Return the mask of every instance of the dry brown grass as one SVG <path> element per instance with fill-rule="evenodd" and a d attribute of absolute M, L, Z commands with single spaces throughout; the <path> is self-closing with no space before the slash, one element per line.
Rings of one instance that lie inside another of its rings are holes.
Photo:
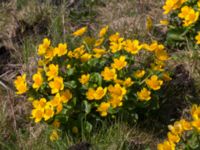
<path fill-rule="evenodd" d="M 117 0 L 111 0 L 106 2 L 105 7 L 99 7 L 98 10 L 99 15 L 97 19 L 100 23 L 105 25 L 105 24 L 110 26 L 112 30 L 117 31 L 123 35 L 123 36 L 128 37 L 138 38 L 141 40 L 146 41 L 152 38 L 146 28 L 146 19 L 148 16 L 152 18 L 153 24 L 154 24 L 158 23 L 161 18 L 161 15 L 162 11 L 161 6 L 162 2 L 158 0 L 143 0 L 137 1 L 125 0 L 121 1 Z"/>

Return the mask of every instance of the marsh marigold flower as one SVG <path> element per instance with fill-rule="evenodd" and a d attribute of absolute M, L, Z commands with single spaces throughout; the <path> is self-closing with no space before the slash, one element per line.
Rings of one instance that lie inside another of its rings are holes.
<path fill-rule="evenodd" d="M 48 81 L 58 76 L 58 71 L 59 69 L 58 65 L 51 64 L 48 66 L 48 70 L 46 74 L 48 78 Z"/>
<path fill-rule="evenodd" d="M 44 113 L 43 117 L 46 122 L 48 120 L 54 116 L 54 109 L 50 104 L 49 102 L 48 105 L 45 106 Z"/>
<path fill-rule="evenodd" d="M 111 42 L 110 44 L 110 48 L 112 53 L 115 53 L 123 49 L 123 48 L 125 44 L 124 39 L 123 38 L 119 38 L 116 42 Z"/>
<path fill-rule="evenodd" d="M 133 76 L 136 78 L 142 78 L 145 74 L 146 73 L 145 70 L 136 70 L 138 71 L 134 72 Z"/>
<path fill-rule="evenodd" d="M 103 27 L 100 31 L 98 36 L 101 38 L 102 37 L 105 35 L 108 29 L 108 26 L 104 26 L 106 27 Z"/>
<path fill-rule="evenodd" d="M 148 87 L 154 90 L 159 90 L 160 89 L 162 84 L 163 84 L 163 81 L 158 79 L 158 76 L 157 75 L 153 75 L 152 77 L 151 75 L 151 78 L 146 80 L 146 85 L 147 83 Z"/>
<path fill-rule="evenodd" d="M 138 99 L 142 101 L 149 101 L 151 98 L 151 92 L 145 88 L 144 88 L 139 92 L 137 92 Z"/>
<path fill-rule="evenodd" d="M 46 51 L 50 46 L 51 42 L 48 38 L 44 38 L 43 41 L 43 43 L 39 45 L 38 51 L 38 55 L 43 55 L 47 52 Z"/>
<path fill-rule="evenodd" d="M 34 89 L 38 90 L 41 86 L 43 83 L 43 78 L 41 73 L 39 72 L 35 74 L 34 74 L 32 78 L 34 82 L 32 86 Z"/>
<path fill-rule="evenodd" d="M 47 100 L 44 98 L 40 98 L 40 100 L 34 100 L 32 103 L 33 107 L 36 108 L 44 108 L 46 104 Z"/>
<path fill-rule="evenodd" d="M 195 43 L 200 44 L 200 32 L 198 32 L 198 33 L 195 37 L 195 38 L 197 42 Z"/>
<path fill-rule="evenodd" d="M 155 55 L 157 58 L 158 59 L 161 61 L 165 61 L 169 59 L 168 53 L 164 50 L 157 49 L 155 52 Z"/>
<path fill-rule="evenodd" d="M 120 58 L 116 59 L 116 57 L 113 61 L 115 62 L 111 64 L 112 67 L 118 70 L 120 70 L 124 68 L 125 66 L 126 68 L 127 62 L 124 60 L 126 60 L 126 56 L 120 56 Z"/>
<path fill-rule="evenodd" d="M 93 88 L 88 88 L 90 89 L 86 92 L 86 96 L 88 100 L 99 100 L 103 98 L 106 94 L 107 90 L 107 88 L 98 87 L 95 91 Z"/>
<path fill-rule="evenodd" d="M 101 48 L 94 48 L 93 51 L 95 52 L 94 57 L 99 58 L 103 55 L 106 54 L 106 50 Z"/>
<path fill-rule="evenodd" d="M 110 103 L 104 102 L 103 101 L 97 109 L 98 113 L 99 111 L 102 117 L 103 117 L 107 116 L 109 107 L 110 107 Z"/>
<path fill-rule="evenodd" d="M 60 43 L 59 42 L 58 47 L 55 48 L 55 52 L 59 57 L 65 55 L 67 52 L 67 44 L 66 43 L 62 44 L 64 43 Z"/>
<path fill-rule="evenodd" d="M 99 38 L 101 39 L 96 40 L 94 46 L 94 47 L 98 47 L 99 46 L 104 42 L 104 38 Z"/>
<path fill-rule="evenodd" d="M 175 144 L 173 143 L 168 142 L 170 141 L 165 140 L 163 143 L 159 144 L 158 143 L 157 150 L 175 150 Z"/>
<path fill-rule="evenodd" d="M 183 26 L 187 27 L 188 26 L 194 23 L 198 20 L 199 16 L 199 12 L 195 12 L 195 10 L 191 7 L 185 6 L 181 8 L 181 12 L 178 14 L 178 18 L 179 16 L 182 20 L 183 18 Z"/>
<path fill-rule="evenodd" d="M 109 98 L 109 102 L 113 108 L 119 107 L 123 105 L 122 99 L 120 97 L 116 96 L 112 96 L 110 100 Z"/>
<path fill-rule="evenodd" d="M 173 10 L 175 10 L 181 7 L 182 5 L 186 0 L 166 0 L 164 7 L 163 5 L 164 13 L 165 14 L 167 14 Z"/>
<path fill-rule="evenodd" d="M 88 53 L 86 53 L 82 55 L 80 59 L 81 59 L 81 62 L 86 62 L 91 59 L 92 55 Z"/>
<path fill-rule="evenodd" d="M 67 103 L 72 97 L 72 92 L 71 94 L 70 90 L 67 89 L 67 90 L 61 92 L 60 97 L 61 102 L 63 103 Z"/>
<path fill-rule="evenodd" d="M 125 87 L 129 87 L 134 84 L 134 80 L 133 82 L 132 79 L 129 77 L 125 79 L 123 83 L 123 84 Z"/>
<path fill-rule="evenodd" d="M 142 45 L 139 45 L 139 41 L 137 40 L 132 40 L 134 41 L 130 40 L 126 40 L 125 48 L 124 49 L 128 52 L 134 55 L 138 53 L 142 47 Z"/>
<path fill-rule="evenodd" d="M 44 115 L 44 108 L 35 108 L 37 109 L 33 109 L 31 113 L 32 114 L 31 118 L 34 119 L 35 119 L 35 123 L 37 123 L 41 121 Z"/>
<path fill-rule="evenodd" d="M 79 77 L 79 82 L 84 85 L 85 84 L 87 84 L 90 78 L 90 74 L 83 74 L 83 76 L 82 74 L 80 79 Z"/>
<path fill-rule="evenodd" d="M 112 97 L 116 96 L 121 99 L 122 99 L 124 95 L 125 95 L 127 91 L 126 91 L 125 87 L 120 86 L 120 84 L 116 84 L 113 86 L 114 85 L 109 85 L 108 90 L 110 93 Z"/>
<path fill-rule="evenodd" d="M 105 70 L 101 72 L 101 76 L 103 76 L 104 80 L 108 81 L 113 80 L 115 80 L 117 77 L 116 71 L 114 68 L 110 69 L 109 67 L 105 67 L 104 69 Z"/>
<path fill-rule="evenodd" d="M 17 90 L 16 94 L 24 94 L 28 89 L 26 81 L 26 74 L 21 75 L 23 76 L 17 76 L 16 80 L 14 82 L 15 87 Z"/>
<path fill-rule="evenodd" d="M 87 31 L 87 27 L 83 27 L 79 29 L 74 32 L 73 35 L 76 37 L 81 36 Z"/>
<path fill-rule="evenodd" d="M 55 77 L 53 81 L 49 82 L 49 85 L 51 89 L 51 93 L 54 94 L 60 91 L 61 90 L 65 89 L 64 88 L 63 78 L 61 77 Z"/>

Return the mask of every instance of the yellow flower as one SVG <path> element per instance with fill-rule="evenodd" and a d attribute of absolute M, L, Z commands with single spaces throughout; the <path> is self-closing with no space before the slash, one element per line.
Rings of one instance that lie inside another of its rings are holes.
<path fill-rule="evenodd" d="M 67 44 L 66 43 L 62 44 L 64 43 L 59 43 L 57 48 L 55 48 L 55 52 L 59 57 L 65 55 L 67 52 Z"/>
<path fill-rule="evenodd" d="M 104 49 L 98 48 L 94 48 L 93 50 L 95 53 L 94 57 L 99 58 L 103 55 L 106 54 L 106 50 Z"/>
<path fill-rule="evenodd" d="M 110 36 L 109 39 L 111 42 L 117 42 L 120 37 L 119 33 L 117 31 L 116 33 Z"/>
<path fill-rule="evenodd" d="M 43 55 L 47 52 L 46 51 L 50 46 L 51 42 L 48 38 L 44 38 L 43 41 L 43 43 L 39 45 L 38 51 L 38 55 Z"/>
<path fill-rule="evenodd" d="M 107 90 L 107 88 L 98 87 L 95 92 L 94 97 L 95 100 L 99 100 L 103 98 L 106 94 Z"/>
<path fill-rule="evenodd" d="M 151 98 L 151 92 L 149 91 L 145 88 L 144 88 L 139 92 L 137 92 L 138 99 L 142 101 L 149 101 Z"/>
<path fill-rule="evenodd" d="M 173 124 L 175 125 L 169 125 L 168 127 L 171 132 L 176 135 L 176 134 L 179 135 L 184 131 L 182 125 L 179 121 L 177 121 Z"/>
<path fill-rule="evenodd" d="M 54 109 L 53 108 L 50 104 L 45 106 L 44 113 L 43 117 L 45 121 L 46 121 L 53 117 L 54 115 Z"/>
<path fill-rule="evenodd" d="M 48 78 L 48 81 L 58 76 L 58 69 L 59 71 L 58 65 L 50 64 L 48 68 L 48 70 L 46 74 Z"/>
<path fill-rule="evenodd" d="M 112 53 L 115 53 L 121 50 L 121 48 L 122 50 L 125 44 L 124 39 L 123 38 L 119 38 L 116 42 L 111 42 L 110 44 L 110 48 Z"/>
<path fill-rule="evenodd" d="M 164 50 L 164 45 L 160 44 L 159 45 L 157 41 L 153 41 L 150 45 L 146 44 L 143 44 L 142 47 L 148 51 L 152 52 L 156 50 Z"/>
<path fill-rule="evenodd" d="M 165 26 L 169 25 L 169 21 L 167 20 L 160 20 L 160 24 Z"/>
<path fill-rule="evenodd" d="M 125 87 L 129 87 L 134 84 L 134 83 L 130 77 L 126 78 L 123 84 Z"/>
<path fill-rule="evenodd" d="M 82 45 L 81 46 L 75 49 L 74 50 L 72 53 L 72 57 L 76 58 L 77 59 L 81 57 L 79 56 L 82 56 L 85 52 L 85 47 L 86 46 Z M 68 53 L 68 55 L 69 55 L 69 54 Z"/>
<path fill-rule="evenodd" d="M 125 48 L 124 49 L 128 52 L 134 55 L 136 54 L 141 50 L 142 46 L 143 45 L 139 45 L 139 41 L 137 40 L 132 40 L 134 41 L 128 40 L 126 40 Z"/>
<path fill-rule="evenodd" d="M 165 61 L 169 59 L 169 57 L 166 51 L 164 50 L 157 49 L 155 52 L 155 56 L 158 57 L 156 58 L 162 61 Z"/>
<path fill-rule="evenodd" d="M 80 79 L 79 77 L 79 82 L 84 85 L 85 84 L 87 84 L 90 78 L 90 74 L 83 74 L 83 76 L 82 74 Z"/>
<path fill-rule="evenodd" d="M 133 74 L 135 78 L 142 78 L 145 74 L 146 73 L 145 70 L 136 70 L 138 71 L 134 72 L 134 74 Z"/>
<path fill-rule="evenodd" d="M 102 37 L 105 35 L 108 29 L 108 26 L 104 26 L 106 27 L 103 27 L 100 31 L 98 36 L 101 38 Z"/>
<path fill-rule="evenodd" d="M 192 129 L 192 127 L 190 122 L 185 120 L 186 119 L 181 119 L 180 121 L 181 127 L 182 125 L 183 130 L 187 131 Z"/>
<path fill-rule="evenodd" d="M 158 150 L 175 150 L 175 144 L 174 143 L 170 143 L 170 142 L 165 140 L 162 144 L 158 144 L 157 149 Z"/>
<path fill-rule="evenodd" d="M 113 108 L 119 107 L 123 105 L 121 97 L 115 96 L 113 95 L 109 101 L 109 102 Z"/>
<path fill-rule="evenodd" d="M 197 44 L 200 44 L 200 32 L 198 32 L 198 33 L 195 37 L 195 38 L 197 42 Z"/>
<path fill-rule="evenodd" d="M 42 46 L 43 44 L 43 47 L 47 49 L 48 47 L 49 49 L 49 47 L 51 43 L 51 42 L 48 38 L 44 38 L 43 41 Z"/>
<path fill-rule="evenodd" d="M 186 0 L 166 0 L 164 7 L 163 5 L 164 13 L 165 14 L 167 14 L 173 10 L 175 10 L 181 7 L 182 5 Z"/>
<path fill-rule="evenodd" d="M 57 130 L 53 130 L 50 136 L 50 139 L 53 143 L 53 141 L 57 141 L 59 138 L 59 136 Z"/>
<path fill-rule="evenodd" d="M 108 81 L 113 80 L 115 80 L 117 77 L 116 70 L 114 69 L 109 69 L 107 66 L 106 68 L 105 66 L 104 71 L 101 72 L 101 76 L 103 76 L 104 80 Z"/>
<path fill-rule="evenodd" d="M 54 120 L 54 122 L 52 124 L 54 127 L 59 128 L 61 123 L 60 122 L 59 120 Z"/>
<path fill-rule="evenodd" d="M 200 119 L 192 121 L 192 126 L 195 127 L 199 132 L 200 130 Z"/>
<path fill-rule="evenodd" d="M 46 47 L 45 49 L 41 43 L 38 48 L 38 55 L 40 55 L 40 56 L 45 54 L 46 52 Z"/>
<path fill-rule="evenodd" d="M 55 55 L 55 49 L 51 47 L 47 49 L 45 54 L 45 58 L 51 60 L 52 60 Z"/>
<path fill-rule="evenodd" d="M 33 107 L 36 108 L 41 108 L 41 109 L 45 107 L 47 100 L 44 98 L 39 99 L 41 100 L 34 100 L 32 103 Z"/>
<path fill-rule="evenodd" d="M 86 53 L 82 55 L 81 58 L 81 62 L 86 62 L 93 56 L 91 54 L 87 53 Z"/>
<path fill-rule="evenodd" d="M 197 105 L 193 105 L 191 111 L 192 118 L 195 120 L 199 120 L 200 118 L 200 107 L 197 107 Z"/>
<path fill-rule="evenodd" d="M 60 99 L 62 103 L 67 103 L 72 97 L 72 92 L 71 94 L 70 90 L 66 89 L 68 90 L 66 90 L 62 92 L 61 91 L 60 98 L 62 99 Z"/>
<path fill-rule="evenodd" d="M 60 104 L 56 106 L 56 114 L 59 114 L 63 109 L 63 104 L 61 102 Z"/>
<path fill-rule="evenodd" d="M 64 89 L 63 78 L 61 77 L 55 77 L 53 81 L 49 82 L 49 85 L 51 89 L 51 93 L 54 94 L 59 92 L 59 91 Z"/>
<path fill-rule="evenodd" d="M 171 143 L 178 143 L 180 141 L 180 137 L 177 135 L 170 132 L 166 135 L 168 136 L 168 141 Z"/>
<path fill-rule="evenodd" d="M 150 88 L 154 90 L 159 90 L 160 89 L 162 84 L 163 84 L 163 81 L 158 79 L 158 76 L 157 75 L 153 75 L 152 77 L 151 75 L 151 78 L 146 80 L 146 83 L 149 87 Z"/>
<path fill-rule="evenodd" d="M 38 108 L 40 107 L 37 108 L 32 110 L 31 114 L 32 114 L 31 118 L 34 119 L 35 119 L 35 123 L 37 123 L 41 121 L 44 115 L 44 108 Z"/>
<path fill-rule="evenodd" d="M 53 107 L 57 107 L 61 102 L 61 98 L 59 93 L 57 93 L 53 98 L 53 99 L 49 101 L 50 103 Z"/>
<path fill-rule="evenodd" d="M 118 59 L 114 59 L 114 63 L 111 64 L 112 67 L 118 70 L 120 70 L 124 68 L 125 66 L 126 68 L 127 62 L 125 61 L 126 57 L 124 56 L 120 56 L 120 58 Z"/>
<path fill-rule="evenodd" d="M 98 87 L 95 91 L 93 88 L 88 88 L 90 89 L 86 92 L 86 96 L 88 100 L 99 100 L 103 98 L 106 94 L 107 90 L 107 88 Z"/>
<path fill-rule="evenodd" d="M 39 72 L 35 74 L 34 74 L 32 78 L 34 82 L 32 86 L 34 89 L 38 90 L 41 86 L 43 82 L 42 74 Z"/>
<path fill-rule="evenodd" d="M 117 97 L 121 99 L 123 98 L 123 97 L 126 93 L 127 92 L 125 88 L 121 86 L 119 85 L 121 84 L 116 84 L 113 86 L 114 85 L 109 85 L 108 90 L 110 93 L 112 97 L 118 96 Z"/>
<path fill-rule="evenodd" d="M 101 39 L 96 40 L 94 46 L 94 47 L 98 47 L 99 46 L 104 42 L 104 38 L 99 38 Z"/>
<path fill-rule="evenodd" d="M 74 32 L 73 35 L 76 37 L 81 36 L 87 31 L 87 27 L 83 27 L 79 29 Z"/>
<path fill-rule="evenodd" d="M 107 116 L 109 107 L 110 107 L 110 103 L 104 102 L 103 101 L 97 109 L 98 113 L 99 111 L 102 117 L 103 117 Z"/>
<path fill-rule="evenodd" d="M 88 100 L 94 100 L 95 98 L 95 90 L 93 88 L 89 88 L 87 92 L 86 91 L 86 96 Z"/>
<path fill-rule="evenodd" d="M 24 94 L 28 89 L 26 81 L 26 74 L 21 75 L 23 76 L 17 76 L 16 80 L 14 82 L 15 87 L 17 90 L 16 94 Z"/>
<path fill-rule="evenodd" d="M 177 15 L 182 19 L 183 19 L 183 26 L 187 27 L 188 26 L 194 23 L 198 20 L 199 16 L 199 12 L 195 12 L 195 10 L 191 7 L 185 6 L 181 8 L 181 12 Z"/>
<path fill-rule="evenodd" d="M 172 79 L 169 74 L 168 72 L 164 72 L 162 75 L 162 78 L 164 81 L 168 81 L 172 80 Z"/>

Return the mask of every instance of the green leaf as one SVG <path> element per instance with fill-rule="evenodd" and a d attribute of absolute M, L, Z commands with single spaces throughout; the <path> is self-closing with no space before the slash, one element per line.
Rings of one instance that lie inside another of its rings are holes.
<path fill-rule="evenodd" d="M 98 59 L 96 58 L 92 58 L 94 59 L 90 59 L 88 62 L 88 65 L 90 66 L 94 66 L 93 67 L 97 65 L 98 61 Z"/>
<path fill-rule="evenodd" d="M 69 81 L 64 83 L 65 87 L 70 88 L 68 89 L 73 89 L 77 87 L 76 81 Z"/>
<path fill-rule="evenodd" d="M 88 101 L 85 100 L 83 101 L 84 105 L 84 109 L 87 115 L 88 114 L 89 114 L 91 110 L 91 106 L 88 102 Z"/>
<path fill-rule="evenodd" d="M 67 68 L 66 74 L 69 76 L 73 75 L 75 71 L 75 69 L 73 68 L 69 68 L 68 70 Z"/>
<path fill-rule="evenodd" d="M 92 75 L 91 73 L 90 81 L 91 81 L 98 84 L 100 87 L 102 84 L 102 78 L 100 74 L 98 73 L 93 73 Z"/>
<path fill-rule="evenodd" d="M 84 123 L 84 128 L 86 132 L 90 133 L 92 130 L 92 124 L 90 122 L 86 121 Z"/>

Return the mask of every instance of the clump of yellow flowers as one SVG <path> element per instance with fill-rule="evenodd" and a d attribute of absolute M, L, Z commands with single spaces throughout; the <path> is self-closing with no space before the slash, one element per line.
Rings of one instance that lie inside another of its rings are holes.
<path fill-rule="evenodd" d="M 166 72 L 165 64 L 169 58 L 169 56 L 164 46 L 156 41 L 149 43 L 142 43 L 138 40 L 126 39 L 120 36 L 119 32 L 109 35 L 108 26 L 104 26 L 99 32 L 95 38 L 87 35 L 88 28 L 84 27 L 71 34 L 71 40 L 63 43 L 57 43 L 57 46 L 52 45 L 52 41 L 46 37 L 38 47 L 38 66 L 36 71 L 29 82 L 26 81 L 26 74 L 17 77 L 14 83 L 18 94 L 26 94 L 32 102 L 32 108 L 31 117 L 36 123 L 43 122 L 54 125 L 70 129 L 77 128 L 77 130 L 83 126 L 83 120 L 87 121 L 85 125 L 88 130 L 91 126 L 91 124 L 107 116 L 114 116 L 124 111 L 133 111 L 129 113 L 136 113 L 133 108 L 141 106 L 141 108 L 158 106 L 155 102 L 159 103 L 159 91 L 165 82 L 171 80 L 168 72 Z M 58 139 L 58 132 L 53 130 L 51 137 L 51 141 Z M 147 56 L 148 63 L 145 63 L 146 60 L 142 60 L 141 54 Z"/>
<path fill-rule="evenodd" d="M 169 131 L 167 135 L 167 139 L 163 141 L 163 143 L 158 144 L 157 147 L 158 150 L 172 150 L 195 149 L 199 149 L 200 147 L 200 143 L 199 139 L 200 133 L 200 106 L 194 104 L 190 110 L 190 115 L 188 119 L 182 119 L 178 121 L 176 121 L 173 125 L 169 125 L 168 127 L 170 131 Z"/>
<path fill-rule="evenodd" d="M 183 42 L 183 44 L 186 40 L 190 45 L 191 42 L 194 46 L 196 44 L 197 48 L 200 43 L 200 38 L 199 34 L 200 30 L 199 29 L 200 23 L 200 19 L 199 15 L 200 11 L 200 0 L 166 0 L 166 1 L 163 7 L 164 13 L 164 15 L 168 15 L 168 20 L 162 20 L 159 22 L 163 25 L 167 25 L 168 27 L 168 33 L 167 40 L 169 44 Z"/>

